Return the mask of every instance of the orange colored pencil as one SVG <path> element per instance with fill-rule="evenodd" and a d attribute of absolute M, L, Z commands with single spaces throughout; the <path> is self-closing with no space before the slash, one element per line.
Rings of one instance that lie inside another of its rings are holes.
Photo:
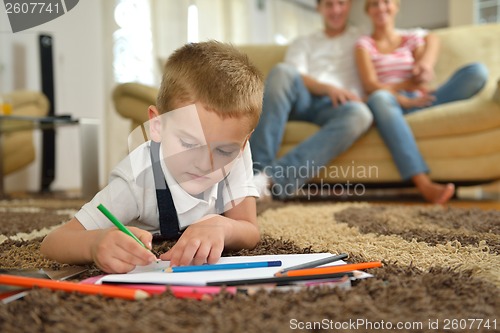
<path fill-rule="evenodd" d="M 68 292 L 78 292 L 86 294 L 92 294 L 125 299 L 135 300 L 148 298 L 150 295 L 142 290 L 138 290 L 113 286 L 82 284 L 75 283 L 64 281 L 51 280 L 18 276 L 0 274 L 0 284 L 7 285 L 31 288 L 35 287 L 46 288 L 54 290 L 60 290 Z"/>
<path fill-rule="evenodd" d="M 322 274 L 342 273 L 356 270 L 360 270 L 364 269 L 381 267 L 382 263 L 379 261 L 375 262 L 370 262 L 354 264 L 335 265 L 323 267 L 319 267 L 307 269 L 294 270 L 286 272 L 282 274 L 275 274 L 278 276 L 306 276 Z"/>

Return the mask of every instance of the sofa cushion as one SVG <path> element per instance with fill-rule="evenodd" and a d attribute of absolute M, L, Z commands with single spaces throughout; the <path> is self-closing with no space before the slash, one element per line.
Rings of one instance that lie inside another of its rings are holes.
<path fill-rule="evenodd" d="M 487 86 L 483 91 L 482 95 L 490 96 L 495 87 L 497 81 L 500 77 L 500 24 L 485 24 L 481 25 L 465 26 L 440 29 L 434 31 L 440 38 L 440 55 L 437 63 L 435 67 L 436 79 L 432 85 L 436 86 L 442 83 L 458 68 L 468 63 L 475 62 L 481 62 L 488 68 L 490 75 L 490 79 Z"/>

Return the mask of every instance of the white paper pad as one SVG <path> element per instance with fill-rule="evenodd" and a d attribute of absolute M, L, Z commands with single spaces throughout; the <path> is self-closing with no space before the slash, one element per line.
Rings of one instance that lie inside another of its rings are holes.
<path fill-rule="evenodd" d="M 225 281 L 232 281 L 246 279 L 269 278 L 274 277 L 275 273 L 285 268 L 332 256 L 330 253 L 316 253 L 312 254 L 267 255 L 253 256 L 222 257 L 217 264 L 232 263 L 239 263 L 261 261 L 282 261 L 282 267 L 271 267 L 229 270 L 193 272 L 183 273 L 165 273 L 160 270 L 169 267 L 169 261 L 160 261 L 146 266 L 138 267 L 127 274 L 113 274 L 107 275 L 96 282 L 96 284 L 107 283 L 153 284 L 176 285 L 203 286 L 210 282 Z M 341 260 L 336 262 L 325 265 L 323 266 L 344 264 L 346 263 Z M 365 273 L 360 278 L 371 277 L 372 275 Z"/>

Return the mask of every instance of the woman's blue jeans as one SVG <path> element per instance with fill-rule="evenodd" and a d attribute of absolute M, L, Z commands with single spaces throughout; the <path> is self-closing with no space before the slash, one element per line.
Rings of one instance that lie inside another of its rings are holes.
<path fill-rule="evenodd" d="M 266 81 L 263 103 L 263 109 L 259 124 L 252 135 L 250 141 L 255 170 L 264 172 L 271 177 L 274 185 L 280 187 L 279 193 L 273 191 L 274 195 L 284 198 L 294 194 L 300 187 L 317 174 L 318 169 L 325 166 L 345 150 L 371 126 L 373 118 L 369 109 L 363 102 L 348 102 L 337 107 L 333 106 L 329 97 L 312 95 L 304 85 L 301 75 L 294 67 L 286 64 L 279 64 L 272 69 Z M 290 120 L 297 120 L 310 122 L 321 126 L 320 130 L 296 146 L 278 159 L 276 157 L 282 141 L 286 123 Z"/>
<path fill-rule="evenodd" d="M 393 94 L 385 90 L 378 90 L 369 96 L 367 103 L 373 114 L 376 125 L 380 134 L 391 153 L 394 161 L 400 173 L 402 179 L 407 180 L 418 174 L 427 173 L 429 169 L 424 160 L 417 146 L 415 139 L 411 130 L 405 119 L 405 115 L 421 110 L 423 108 L 404 109 L 400 106 Z M 479 63 L 474 63 L 461 68 L 453 74 L 451 78 L 434 92 L 435 100 L 432 105 L 433 106 L 460 100 L 468 99 L 478 93 L 484 86 L 487 80 L 488 74 L 487 68 L 483 65 Z"/>

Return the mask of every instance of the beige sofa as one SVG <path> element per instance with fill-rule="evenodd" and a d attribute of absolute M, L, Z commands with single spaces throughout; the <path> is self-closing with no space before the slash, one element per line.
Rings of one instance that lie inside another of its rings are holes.
<path fill-rule="evenodd" d="M 35 158 L 35 149 L 33 141 L 33 130 L 18 131 L 2 133 L 2 141 L 1 139 L 2 149 L 3 175 L 7 175 L 13 172 L 23 168 L 31 163 Z M 33 116 L 37 116 L 41 117 L 47 115 L 49 108 L 49 101 L 42 93 L 30 91 L 16 91 L 6 95 L 12 101 L 12 115 Z"/>
<path fill-rule="evenodd" d="M 480 61 L 488 67 L 490 75 L 489 82 L 480 94 L 472 99 L 438 106 L 407 116 L 408 121 L 415 135 L 419 147 L 431 170 L 430 176 L 436 181 L 450 181 L 466 183 L 479 183 L 500 179 L 500 81 L 500 24 L 472 26 L 442 29 L 434 31 L 441 38 L 441 52 L 436 68 L 435 86 L 442 82 L 461 66 L 474 61 Z M 321 176 L 323 182 L 338 183 L 353 182 L 370 183 L 400 183 L 401 179 L 389 152 L 380 137 L 376 128 L 372 128 L 349 149 L 333 161 Z M 147 120 L 147 107 L 155 102 L 157 89 L 135 83 L 126 83 L 116 87 L 113 96 L 115 107 L 119 114 L 132 121 L 132 129 Z M 282 62 L 287 46 L 266 45 L 240 46 L 265 76 L 276 63 Z M 290 121 L 287 125 L 279 155 L 283 154 L 319 129 L 316 125 L 304 122 Z"/>

